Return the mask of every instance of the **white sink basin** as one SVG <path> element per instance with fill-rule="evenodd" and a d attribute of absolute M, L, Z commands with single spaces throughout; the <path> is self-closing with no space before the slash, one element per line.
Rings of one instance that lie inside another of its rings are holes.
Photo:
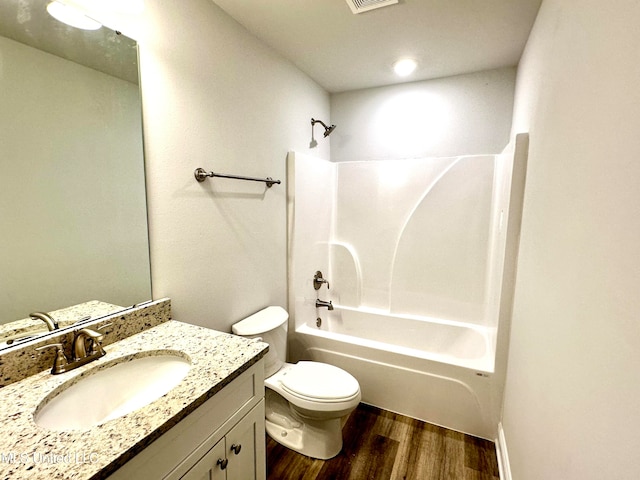
<path fill-rule="evenodd" d="M 159 351 L 133 355 L 115 360 L 112 365 L 105 364 L 86 371 L 79 377 L 70 380 L 56 389 L 44 399 L 36 409 L 34 416 L 35 423 L 44 428 L 57 431 L 84 430 L 125 415 L 147 405 L 169 392 L 185 377 L 191 366 L 190 360 L 179 352 Z"/>

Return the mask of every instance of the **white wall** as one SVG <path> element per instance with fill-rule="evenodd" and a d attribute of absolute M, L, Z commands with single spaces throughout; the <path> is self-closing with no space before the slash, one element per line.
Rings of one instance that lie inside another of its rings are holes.
<path fill-rule="evenodd" d="M 638 477 L 640 441 L 640 216 L 640 114 L 640 67 L 638 60 L 640 4 L 634 0 L 568 2 L 560 0 L 544 0 L 519 68 L 513 132 L 530 130 L 530 151 L 503 418 L 503 426 L 514 480 L 574 480 L 629 479 Z"/>
<path fill-rule="evenodd" d="M 500 153 L 508 143 L 511 124 L 516 68 L 504 68 L 447 78 L 339 93 L 331 95 L 331 122 L 336 124 L 337 128 L 331 135 L 331 160 L 337 162 L 346 161 L 451 156 Z"/>
<path fill-rule="evenodd" d="M 268 305 L 287 305 L 286 270 L 286 185 L 276 185 L 269 189 L 260 183 L 215 179 L 198 184 L 192 175 L 196 166 L 219 172 L 286 180 L 286 156 L 290 149 L 325 158 L 329 156 L 329 139 L 318 139 L 318 146 L 310 151 L 311 130 L 310 118 L 329 118 L 329 95 L 293 66 L 258 41 L 209 0 L 150 0 L 145 3 L 146 27 L 141 35 L 141 78 L 143 94 L 153 292 L 154 297 L 171 296 L 174 319 L 227 331 L 232 323 Z"/>

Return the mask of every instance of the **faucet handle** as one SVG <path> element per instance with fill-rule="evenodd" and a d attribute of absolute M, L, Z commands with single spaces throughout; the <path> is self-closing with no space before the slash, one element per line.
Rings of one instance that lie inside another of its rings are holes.
<path fill-rule="evenodd" d="M 48 344 L 38 347 L 36 347 L 36 350 L 43 350 L 49 348 L 54 348 L 54 347 L 60 350 L 63 348 L 63 344 L 61 343 L 51 343 L 53 344 Z"/>
<path fill-rule="evenodd" d="M 107 323 L 98 327 L 91 331 L 99 334 L 99 337 L 91 338 L 92 342 L 91 347 L 91 354 L 101 353 L 99 354 L 103 355 L 106 353 L 102 347 L 102 343 L 106 334 L 103 330 L 113 325 L 113 323 Z"/>
<path fill-rule="evenodd" d="M 316 290 L 320 289 L 323 283 L 326 283 L 327 287 L 328 290 L 330 287 L 328 280 L 324 279 L 321 271 L 316 271 L 313 280 L 314 289 Z"/>
<path fill-rule="evenodd" d="M 49 348 L 56 348 L 56 355 L 53 366 L 51 370 L 51 374 L 57 374 L 65 372 L 68 362 L 63 350 L 63 345 L 60 343 L 54 343 L 41 346 L 35 349 L 39 351 Z"/>
<path fill-rule="evenodd" d="M 73 323 L 73 325 L 77 325 L 91 319 L 92 318 L 91 315 L 87 315 L 80 318 Z"/>

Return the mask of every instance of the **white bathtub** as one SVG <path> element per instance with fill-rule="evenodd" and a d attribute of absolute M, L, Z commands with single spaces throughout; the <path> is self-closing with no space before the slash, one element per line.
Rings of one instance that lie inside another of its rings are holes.
<path fill-rule="evenodd" d="M 489 439 L 495 438 L 495 416 L 499 406 L 492 403 L 491 384 L 494 365 L 495 329 L 439 319 L 384 314 L 378 311 L 336 307 L 334 311 L 321 311 L 321 326 L 316 326 L 315 309 L 301 308 L 296 310 L 296 315 L 308 318 L 297 318 L 295 332 L 291 337 L 291 353 L 293 362 L 303 359 L 326 362 L 343 368 L 356 377 L 361 385 L 363 402 L 465 433 Z"/>

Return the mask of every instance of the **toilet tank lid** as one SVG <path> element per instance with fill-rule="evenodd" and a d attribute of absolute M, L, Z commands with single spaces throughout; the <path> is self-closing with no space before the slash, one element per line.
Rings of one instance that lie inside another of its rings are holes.
<path fill-rule="evenodd" d="M 232 325 L 232 332 L 237 335 L 244 336 L 260 335 L 261 334 L 277 328 L 287 321 L 288 317 L 288 313 L 281 306 L 270 306 Z"/>

